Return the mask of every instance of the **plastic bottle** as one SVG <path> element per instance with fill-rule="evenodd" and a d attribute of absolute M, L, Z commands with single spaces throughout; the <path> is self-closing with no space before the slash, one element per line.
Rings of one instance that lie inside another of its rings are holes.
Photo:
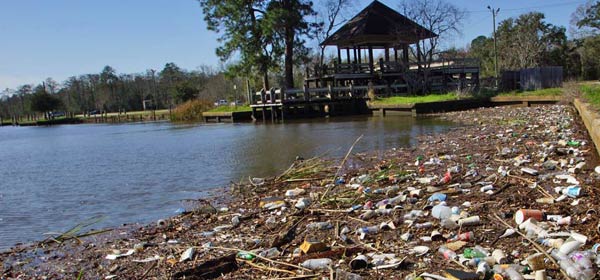
<path fill-rule="evenodd" d="M 473 239 L 474 237 L 474 232 L 470 231 L 469 232 L 463 233 L 454 237 L 448 240 L 451 242 L 456 241 L 468 241 Z"/>
<path fill-rule="evenodd" d="M 268 258 L 273 258 L 279 256 L 281 252 L 275 247 L 268 249 L 263 251 L 259 253 L 259 257 L 260 256 Z"/>
<path fill-rule="evenodd" d="M 487 262 L 480 262 L 477 266 L 477 268 L 476 273 L 480 275 L 483 278 L 490 269 L 490 267 Z"/>
<path fill-rule="evenodd" d="M 379 226 L 371 226 L 369 227 L 362 227 L 357 230 L 357 231 L 360 235 L 360 238 L 363 239 L 368 235 L 377 234 L 379 231 Z"/>
<path fill-rule="evenodd" d="M 439 247 L 438 252 L 446 259 L 455 259 L 457 258 L 457 254 L 455 252 L 443 245 Z"/>
<path fill-rule="evenodd" d="M 482 258 L 486 257 L 486 255 L 472 248 L 468 248 L 464 250 L 463 255 L 467 258 L 471 258 L 469 259 L 476 258 Z"/>
<path fill-rule="evenodd" d="M 510 266 L 509 267 L 505 269 L 505 272 L 508 277 L 508 279 L 513 280 L 524 280 L 523 276 L 514 268 L 514 267 Z"/>
<path fill-rule="evenodd" d="M 321 258 L 319 259 L 310 259 L 305 261 L 300 264 L 300 266 L 313 270 L 321 270 L 326 269 L 332 264 L 332 260 L 328 258 Z"/>
<path fill-rule="evenodd" d="M 426 222 L 424 223 L 414 224 L 414 227 L 419 229 L 426 228 L 430 228 L 434 225 L 430 222 Z"/>
<path fill-rule="evenodd" d="M 368 220 L 376 216 L 377 215 L 376 211 L 373 210 L 369 210 L 359 215 L 359 219 L 364 220 Z"/>
<path fill-rule="evenodd" d="M 333 228 L 332 224 L 329 222 L 315 222 L 308 224 L 307 227 L 308 230 L 325 230 Z"/>

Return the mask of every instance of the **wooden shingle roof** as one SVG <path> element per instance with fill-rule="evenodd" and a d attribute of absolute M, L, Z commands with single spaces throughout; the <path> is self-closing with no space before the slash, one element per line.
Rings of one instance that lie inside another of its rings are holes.
<path fill-rule="evenodd" d="M 376 0 L 369 5 L 350 20 L 333 34 L 323 41 L 322 45 L 329 45 L 342 47 L 363 46 L 377 46 L 409 44 L 413 44 L 421 40 L 438 36 L 435 33 L 425 28 L 380 2 Z"/>

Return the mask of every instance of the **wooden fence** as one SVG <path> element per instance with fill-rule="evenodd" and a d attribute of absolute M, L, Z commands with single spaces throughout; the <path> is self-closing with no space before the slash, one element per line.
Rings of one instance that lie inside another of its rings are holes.
<path fill-rule="evenodd" d="M 563 82 L 563 68 L 559 66 L 551 66 L 549 67 L 543 67 L 522 69 L 518 71 L 503 71 L 501 79 L 501 91 L 524 90 L 534 90 L 548 88 L 561 87 Z"/>

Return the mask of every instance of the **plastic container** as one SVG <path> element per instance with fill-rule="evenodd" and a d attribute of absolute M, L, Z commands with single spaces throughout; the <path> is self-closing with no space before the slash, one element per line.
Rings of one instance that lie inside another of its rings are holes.
<path fill-rule="evenodd" d="M 441 205 L 437 205 L 432 208 L 431 213 L 432 217 L 442 220 L 448 219 L 452 214 L 452 210 L 450 207 L 443 205 L 439 204 Z"/>

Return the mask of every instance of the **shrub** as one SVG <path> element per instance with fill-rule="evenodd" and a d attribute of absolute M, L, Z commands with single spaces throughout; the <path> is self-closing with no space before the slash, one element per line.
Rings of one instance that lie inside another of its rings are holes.
<path fill-rule="evenodd" d="M 195 100 L 190 100 L 181 104 L 174 109 L 171 117 L 171 121 L 182 122 L 187 122 L 202 121 L 202 113 L 206 111 L 211 109 L 213 106 L 212 102 L 206 100 L 198 99 L 193 99 Z"/>

